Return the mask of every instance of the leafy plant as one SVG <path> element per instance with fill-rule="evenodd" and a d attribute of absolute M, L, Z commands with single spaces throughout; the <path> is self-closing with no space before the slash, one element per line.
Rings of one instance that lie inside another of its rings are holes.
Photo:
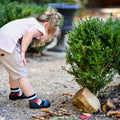
<path fill-rule="evenodd" d="M 62 68 L 70 74 L 74 76 L 75 81 L 83 87 L 85 88 L 86 87 L 90 90 L 95 94 L 103 88 L 109 83 L 113 80 L 113 77 L 116 72 L 120 72 L 120 66 L 119 68 L 120 60 L 120 23 L 118 19 L 114 21 L 111 16 L 106 22 L 99 18 L 95 18 L 91 17 L 84 19 L 86 20 L 81 19 L 79 20 L 77 25 L 74 24 L 74 29 L 68 32 L 68 40 L 67 42 L 69 47 L 65 49 L 66 55 L 66 64 L 70 64 L 70 68 L 62 67 Z"/>
<path fill-rule="evenodd" d="M 43 13 L 47 8 L 47 6 L 38 6 L 35 4 L 27 4 L 15 2 L 9 2 L 6 4 L 0 4 L 1 9 L 0 12 L 0 27 L 1 27 L 8 22 L 13 20 L 22 18 L 27 17 L 33 15 L 38 15 Z"/>
<path fill-rule="evenodd" d="M 53 3 L 65 3 L 72 4 L 76 3 L 76 0 L 33 0 L 35 1 L 31 0 L 10 0 L 13 1 L 23 2 L 28 3 L 26 2 L 39 4 L 42 5 L 40 4 L 44 5 L 42 4 Z"/>

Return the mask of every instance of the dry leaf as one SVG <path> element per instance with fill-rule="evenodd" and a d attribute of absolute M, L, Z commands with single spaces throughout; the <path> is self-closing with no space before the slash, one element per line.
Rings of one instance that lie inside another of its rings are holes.
<path fill-rule="evenodd" d="M 50 113 L 50 110 L 46 108 L 41 109 L 42 112 Z"/>
<path fill-rule="evenodd" d="M 102 107 L 103 112 L 106 112 L 106 105 L 105 103 Z"/>
<path fill-rule="evenodd" d="M 111 99 L 108 99 L 107 101 L 107 105 L 109 109 L 111 109 L 115 108 L 115 107 Z"/>
<path fill-rule="evenodd" d="M 58 115 L 54 112 L 53 112 L 48 113 L 52 116 L 56 116 Z"/>
<path fill-rule="evenodd" d="M 117 117 L 120 118 L 120 114 L 117 114 L 113 117 Z"/>
<path fill-rule="evenodd" d="M 52 116 L 56 116 L 56 113 L 49 110 L 50 109 L 44 108 L 40 110 L 43 112 L 50 113 L 48 115 Z"/>
<path fill-rule="evenodd" d="M 89 113 L 81 113 L 84 115 L 89 116 L 93 116 Z"/>
<path fill-rule="evenodd" d="M 42 117 L 38 117 L 42 120 L 46 119 L 43 117 Z"/>
<path fill-rule="evenodd" d="M 103 114 L 100 114 L 100 117 L 103 117 Z"/>
<path fill-rule="evenodd" d="M 39 119 L 39 116 L 32 116 L 32 118 Z"/>
<path fill-rule="evenodd" d="M 119 102 L 114 98 L 113 100 L 113 104 L 114 102 L 115 104 Z"/>
<path fill-rule="evenodd" d="M 72 93 L 63 93 L 63 95 L 75 95 Z"/>
<path fill-rule="evenodd" d="M 49 114 L 45 115 L 41 115 L 38 117 L 42 118 L 46 118 L 44 119 L 49 118 L 52 116 Z"/>
<path fill-rule="evenodd" d="M 102 110 L 105 112 L 108 110 L 115 108 L 115 107 L 114 103 L 118 102 L 114 99 L 112 100 L 108 98 L 104 105 L 102 106 Z"/>
<path fill-rule="evenodd" d="M 42 113 L 43 112 L 49 113 L 47 115 L 33 116 L 31 117 L 33 118 L 41 120 L 45 119 L 49 119 L 50 117 L 59 116 L 64 116 L 65 115 L 70 116 L 69 112 L 68 114 L 67 111 L 68 110 L 61 108 L 60 111 L 54 112 L 53 112 L 48 109 L 41 109 Z"/>
<path fill-rule="evenodd" d="M 48 114 L 46 115 L 34 116 L 31 117 L 33 118 L 42 120 L 45 119 L 49 119 L 51 116 Z"/>
<path fill-rule="evenodd" d="M 63 108 L 59 109 L 64 112 L 67 112 L 67 110 Z"/>
<path fill-rule="evenodd" d="M 58 111 L 56 112 L 57 116 L 64 116 L 65 115 L 70 116 L 72 114 L 62 111 Z"/>
<path fill-rule="evenodd" d="M 66 102 L 67 101 L 62 101 L 61 104 L 65 104 Z"/>
<path fill-rule="evenodd" d="M 112 115 L 120 115 L 120 112 L 118 111 L 109 111 L 107 114 L 108 117 Z"/>
<path fill-rule="evenodd" d="M 68 113 L 64 113 L 64 115 L 70 116 L 72 114 Z"/>
<path fill-rule="evenodd" d="M 44 120 L 46 118 L 38 116 L 37 116 L 33 116 L 31 117 L 39 120 Z"/>
<path fill-rule="evenodd" d="M 106 88 L 110 88 L 109 84 L 108 86 L 107 84 Z"/>

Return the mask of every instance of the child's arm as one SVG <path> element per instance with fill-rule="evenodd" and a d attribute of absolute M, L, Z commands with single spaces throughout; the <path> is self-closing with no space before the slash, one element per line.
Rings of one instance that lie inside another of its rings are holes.
<path fill-rule="evenodd" d="M 19 61 L 24 63 L 25 66 L 26 64 L 25 56 L 25 52 L 26 52 L 28 47 L 32 41 L 33 37 L 37 37 L 39 35 L 43 36 L 41 35 L 43 35 L 42 32 L 35 30 L 37 29 L 32 30 L 34 29 L 31 29 L 27 30 L 23 36 L 23 37 L 21 45 L 21 61 Z"/>
<path fill-rule="evenodd" d="M 32 42 L 33 34 L 32 32 L 28 30 L 29 31 L 26 31 L 24 35 L 23 36 L 23 37 L 21 45 L 21 52 L 26 52 L 27 49 L 31 42 Z"/>
<path fill-rule="evenodd" d="M 26 31 L 23 37 L 21 45 L 21 62 L 20 60 L 21 64 L 23 61 L 24 65 L 26 65 L 25 54 L 26 51 L 28 47 L 32 40 L 33 36 L 33 34 L 31 34 L 31 31 Z"/>

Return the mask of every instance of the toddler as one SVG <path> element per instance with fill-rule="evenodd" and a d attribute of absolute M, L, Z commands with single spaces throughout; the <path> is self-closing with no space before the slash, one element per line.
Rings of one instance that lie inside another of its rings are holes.
<path fill-rule="evenodd" d="M 35 38 L 40 41 L 41 45 L 42 44 L 49 42 L 52 39 L 58 36 L 60 32 L 59 22 L 61 18 L 61 14 L 50 9 L 49 8 L 46 12 L 40 15 L 36 18 L 32 17 L 15 20 L 8 23 L 2 27 L 0 29 L 0 63 L 2 64 L 9 74 L 9 80 L 11 92 L 10 91 L 9 98 L 11 100 L 24 99 L 24 98 L 28 99 L 29 103 L 29 107 L 33 109 L 41 108 L 45 108 L 50 107 L 50 101 L 48 100 L 39 100 L 33 89 L 31 84 L 28 79 L 27 75 L 26 64 L 25 54 L 28 47 L 33 40 L 33 38 Z"/>

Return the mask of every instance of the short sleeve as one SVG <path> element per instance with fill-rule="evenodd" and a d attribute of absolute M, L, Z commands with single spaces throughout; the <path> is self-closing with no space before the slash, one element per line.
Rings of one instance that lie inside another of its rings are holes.
<path fill-rule="evenodd" d="M 43 33 L 44 36 L 45 34 L 45 29 L 42 25 L 38 24 L 36 24 L 35 27 L 37 30 Z"/>

